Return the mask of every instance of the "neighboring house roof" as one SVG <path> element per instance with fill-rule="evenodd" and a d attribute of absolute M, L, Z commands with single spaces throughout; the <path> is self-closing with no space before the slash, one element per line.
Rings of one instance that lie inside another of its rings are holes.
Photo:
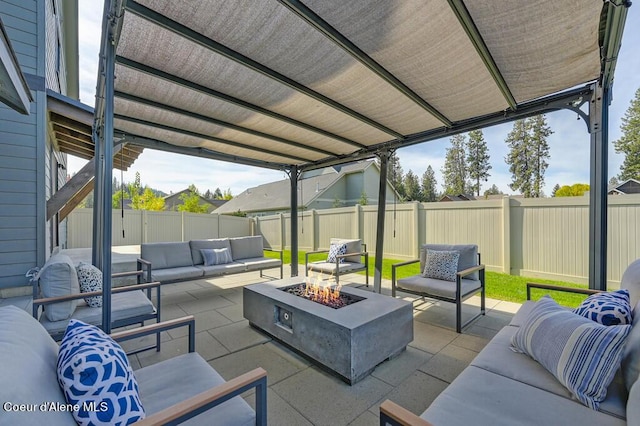
<path fill-rule="evenodd" d="M 635 194 L 640 193 L 640 181 L 633 179 L 628 179 L 623 182 L 616 185 L 610 185 L 608 189 L 608 194 L 612 195 Z"/>
<path fill-rule="evenodd" d="M 477 199 L 472 195 L 470 194 L 460 194 L 456 195 L 450 194 L 444 194 L 440 199 L 439 201 L 469 201 Z"/>
<path fill-rule="evenodd" d="M 183 201 L 179 198 L 183 194 L 187 194 L 191 191 L 188 188 L 173 194 L 168 195 L 164 197 L 165 201 L 165 208 L 168 210 L 173 210 L 175 207 L 183 204 Z M 226 200 L 218 200 L 208 199 L 203 197 L 199 195 L 200 200 L 200 204 L 205 204 L 208 206 L 210 206 L 209 211 L 215 210 L 228 201 Z"/>
<path fill-rule="evenodd" d="M 288 210 L 290 206 L 290 179 L 279 180 L 247 189 L 230 200 L 215 213 L 252 212 L 279 210 Z M 378 167 L 374 160 L 368 160 L 330 167 L 303 173 L 298 185 L 298 207 L 306 207 L 318 198 L 342 177 L 347 174 L 361 172 L 372 166 Z"/>

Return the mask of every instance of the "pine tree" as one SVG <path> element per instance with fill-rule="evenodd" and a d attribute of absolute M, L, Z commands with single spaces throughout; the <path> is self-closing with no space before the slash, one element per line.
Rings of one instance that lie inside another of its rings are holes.
<path fill-rule="evenodd" d="M 544 175 L 548 166 L 547 160 L 550 158 L 550 148 L 547 139 L 553 132 L 547 124 L 546 119 L 544 115 L 538 115 L 528 119 L 530 126 L 530 140 L 532 144 L 532 148 L 533 180 L 533 189 L 532 196 L 538 198 L 543 197 Z"/>
<path fill-rule="evenodd" d="M 513 190 L 518 190 L 526 197 L 531 197 L 532 191 L 531 185 L 532 177 L 532 173 L 530 161 L 529 144 L 529 137 L 525 122 L 524 120 L 517 120 L 505 141 L 510 149 L 504 161 L 510 165 L 509 170 L 512 174 L 512 183 L 508 186 Z"/>
<path fill-rule="evenodd" d="M 424 173 L 422 177 L 421 187 L 422 195 L 422 201 L 431 202 L 436 201 L 437 197 L 437 189 L 436 191 L 437 183 L 433 169 L 430 164 Z"/>
<path fill-rule="evenodd" d="M 621 138 L 613 142 L 616 152 L 621 153 L 625 155 L 618 178 L 621 182 L 630 179 L 640 179 L 640 87 L 635 94 L 635 98 L 633 99 L 622 120 L 621 130 L 622 134 Z"/>
<path fill-rule="evenodd" d="M 410 169 L 404 177 L 404 188 L 406 192 L 406 196 L 408 201 L 421 201 L 421 195 L 420 186 L 417 175 L 415 175 Z"/>
<path fill-rule="evenodd" d="M 217 187 L 214 192 L 213 197 L 215 199 L 219 199 L 217 200 L 223 199 L 223 195 L 219 187 Z"/>
<path fill-rule="evenodd" d="M 484 195 L 486 199 L 489 195 L 500 195 L 504 193 L 494 184 L 490 187 L 490 188 L 484 191 Z"/>
<path fill-rule="evenodd" d="M 406 197 L 406 192 L 404 187 L 403 178 L 403 170 L 396 152 L 395 152 L 389 157 L 388 164 L 388 179 L 397 192 L 401 200 L 404 200 Z"/>
<path fill-rule="evenodd" d="M 468 174 L 471 181 L 471 190 L 479 197 L 481 186 L 481 181 L 487 181 L 490 175 L 489 171 L 492 167 L 489 163 L 490 155 L 489 157 L 487 144 L 483 136 L 482 130 L 476 130 L 469 132 L 469 140 L 467 146 L 467 154 Z"/>
<path fill-rule="evenodd" d="M 561 188 L 559 184 L 556 184 L 553 188 L 552 190 L 551 197 L 556 197 L 556 195 L 557 191 Z"/>
<path fill-rule="evenodd" d="M 469 188 L 466 161 L 466 136 L 459 134 L 454 136 L 450 139 L 451 145 L 446 151 L 445 163 L 443 169 L 444 189 L 446 193 L 456 195 L 466 193 Z"/>

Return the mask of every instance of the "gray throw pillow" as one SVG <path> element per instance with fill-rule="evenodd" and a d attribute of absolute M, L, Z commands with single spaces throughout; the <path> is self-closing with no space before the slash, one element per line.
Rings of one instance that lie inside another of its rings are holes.
<path fill-rule="evenodd" d="M 460 253 L 457 251 L 439 251 L 427 249 L 426 256 L 425 268 L 423 272 L 423 277 L 449 281 L 455 281 L 456 277 Z"/>
<path fill-rule="evenodd" d="M 231 253 L 228 248 L 223 248 L 219 249 L 200 249 L 204 262 L 204 266 L 210 266 L 230 263 L 233 261 Z"/>
<path fill-rule="evenodd" d="M 67 255 L 58 254 L 50 257 L 38 274 L 39 285 L 43 296 L 47 298 L 70 295 L 71 294 L 79 294 L 80 290 L 77 273 L 74 265 L 71 259 Z M 64 302 L 46 305 L 44 310 L 47 318 L 51 321 L 58 321 L 70 318 L 74 311 L 77 305 L 77 300 Z"/>

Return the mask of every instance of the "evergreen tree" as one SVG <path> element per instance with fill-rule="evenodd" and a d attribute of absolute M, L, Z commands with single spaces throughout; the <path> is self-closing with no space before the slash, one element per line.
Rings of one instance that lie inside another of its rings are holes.
<path fill-rule="evenodd" d="M 225 189 L 223 196 L 222 194 L 222 199 L 227 200 L 229 200 L 233 198 L 233 196 L 229 187 L 226 191 Z"/>
<path fill-rule="evenodd" d="M 215 199 L 223 199 L 223 195 L 219 187 L 217 187 L 214 192 L 213 197 Z"/>
<path fill-rule="evenodd" d="M 368 198 L 367 194 L 364 190 L 361 193 L 360 201 L 357 203 L 363 206 L 368 205 Z"/>
<path fill-rule="evenodd" d="M 556 194 L 559 189 L 560 189 L 560 185 L 558 184 L 556 184 L 553 188 L 552 190 L 551 197 L 556 197 Z"/>
<path fill-rule="evenodd" d="M 618 178 L 621 182 L 630 179 L 640 179 L 640 87 L 635 94 L 635 98 L 633 99 L 622 120 L 621 130 L 622 134 L 621 138 L 613 142 L 616 152 L 621 153 L 625 155 Z"/>
<path fill-rule="evenodd" d="M 489 195 L 503 195 L 503 193 L 494 183 L 490 188 L 484 191 L 484 195 L 486 199 Z"/>
<path fill-rule="evenodd" d="M 432 202 L 437 200 L 437 183 L 434 172 L 433 168 L 429 165 L 424 173 L 422 177 L 421 187 L 422 195 L 422 201 Z"/>
<path fill-rule="evenodd" d="M 466 193 L 469 188 L 466 160 L 466 139 L 465 135 L 459 134 L 454 136 L 450 139 L 451 145 L 446 151 L 445 163 L 443 169 L 444 189 L 447 194 L 457 195 Z"/>
<path fill-rule="evenodd" d="M 204 198 L 209 200 L 213 199 L 213 194 L 208 188 L 207 190 L 203 196 Z"/>
<path fill-rule="evenodd" d="M 539 115 L 525 120 L 517 120 L 507 137 L 506 142 L 509 147 L 510 151 L 505 159 L 506 163 L 510 165 L 509 169 L 512 174 L 512 182 L 509 186 L 514 190 L 518 190 L 526 197 L 543 197 L 542 188 L 544 184 L 544 174 L 548 166 L 549 148 L 547 137 L 553 133 L 547 124 L 544 115 Z"/>
<path fill-rule="evenodd" d="M 404 188 L 406 193 L 406 197 L 408 201 L 421 201 L 421 194 L 419 181 L 417 176 L 410 169 L 403 179 L 404 183 Z"/>
<path fill-rule="evenodd" d="M 528 119 L 530 123 L 530 140 L 532 147 L 533 181 L 533 189 L 532 196 L 538 198 L 543 197 L 544 175 L 548 166 L 548 160 L 550 156 L 550 148 L 547 139 L 553 132 L 547 124 L 546 119 L 544 115 L 538 115 Z"/>
<path fill-rule="evenodd" d="M 194 184 L 190 184 L 188 188 L 191 193 L 195 193 L 196 195 L 200 195 L 200 193 L 196 186 Z"/>
<path fill-rule="evenodd" d="M 471 181 L 471 190 L 479 197 L 481 186 L 481 181 L 487 181 L 490 175 L 489 171 L 492 167 L 489 163 L 490 155 L 489 157 L 487 144 L 483 136 L 482 130 L 475 130 L 470 132 L 469 133 L 469 140 L 467 146 L 467 154 L 468 174 Z"/>
<path fill-rule="evenodd" d="M 609 180 L 608 185 L 611 186 L 615 186 L 619 185 L 620 182 L 618 180 L 616 176 L 614 176 Z"/>
<path fill-rule="evenodd" d="M 406 199 L 406 192 L 404 187 L 403 178 L 403 170 L 396 152 L 393 152 L 388 161 L 388 173 L 387 177 L 389 181 L 398 194 L 401 200 Z"/>

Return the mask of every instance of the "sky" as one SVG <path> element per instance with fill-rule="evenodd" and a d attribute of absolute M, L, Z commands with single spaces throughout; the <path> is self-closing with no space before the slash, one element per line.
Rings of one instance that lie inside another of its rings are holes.
<path fill-rule="evenodd" d="M 229 190 L 236 195 L 249 188 L 269 182 L 287 178 L 284 172 L 252 167 L 146 149 L 123 176 L 125 182 L 134 181 L 136 172 L 140 173 L 142 184 L 168 193 L 180 191 L 193 184 L 202 192 L 219 188 L 223 191 Z M 567 111 L 559 111 L 546 115 L 548 124 L 554 133 L 548 139 L 550 150 L 549 166 L 545 174 L 545 194 L 549 195 L 555 185 L 571 185 L 575 183 L 589 183 L 589 148 L 590 138 L 585 122 L 574 113 Z M 609 141 L 613 142 L 621 136 L 621 121 L 640 84 L 640 3 L 629 8 L 620 52 L 617 63 L 613 88 L 613 101 L 609 110 Z M 80 100 L 87 105 L 94 106 L 100 38 L 101 34 L 102 2 L 91 0 L 79 0 L 79 34 Z M 430 164 L 435 173 L 438 184 L 437 191 L 442 191 L 442 171 L 446 150 L 451 144 L 446 138 L 396 150 L 404 172 L 412 171 L 420 177 Z M 509 166 L 503 161 L 509 152 L 504 140 L 514 124 L 508 123 L 483 129 L 484 137 L 488 144 L 491 166 L 489 180 L 483 184 L 483 190 L 494 184 L 506 194 L 515 193 L 508 186 L 511 181 Z M 609 177 L 617 175 L 623 159 L 623 155 L 617 154 L 610 142 L 609 157 Z M 86 164 L 86 160 L 69 156 L 68 171 L 73 174 Z M 120 171 L 114 170 L 114 176 L 121 181 Z"/>

